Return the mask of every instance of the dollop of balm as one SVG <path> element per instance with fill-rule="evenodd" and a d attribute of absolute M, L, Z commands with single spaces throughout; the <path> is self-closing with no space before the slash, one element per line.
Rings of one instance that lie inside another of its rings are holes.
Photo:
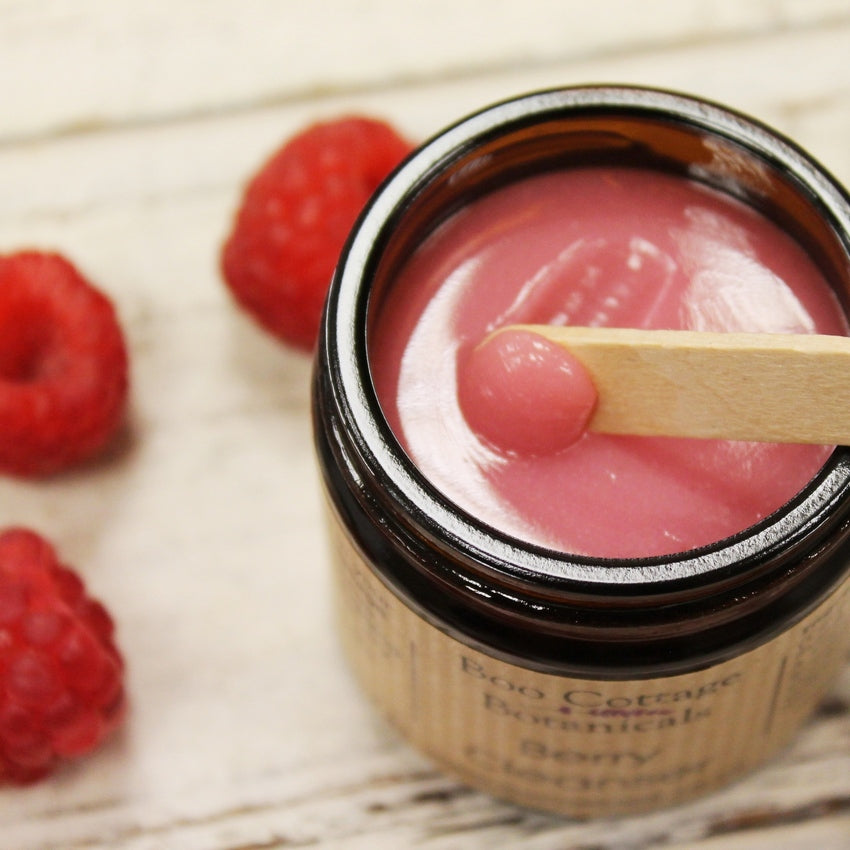
<path fill-rule="evenodd" d="M 592 378 L 579 360 L 564 348 L 534 332 L 508 329 L 490 335 L 458 360 L 458 401 L 467 423 L 479 436 L 501 451 L 514 454 L 533 455 L 553 454 L 566 449 L 582 437 L 597 403 L 597 393 Z"/>

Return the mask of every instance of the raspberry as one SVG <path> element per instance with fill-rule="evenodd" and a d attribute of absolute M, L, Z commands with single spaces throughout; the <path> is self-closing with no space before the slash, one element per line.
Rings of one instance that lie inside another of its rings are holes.
<path fill-rule="evenodd" d="M 222 249 L 222 273 L 236 299 L 260 324 L 283 341 L 309 352 L 315 344 L 325 295 L 342 247 L 355 219 L 379 184 L 412 148 L 387 124 L 370 118 L 350 117 L 311 126 L 280 148 L 248 184 L 231 234 Z"/>
<path fill-rule="evenodd" d="M 123 661 L 113 641 L 114 624 L 102 605 L 87 596 L 81 580 L 68 568 L 59 563 L 53 547 L 39 535 L 22 527 L 0 531 L 0 782 L 20 784 L 35 781 L 50 773 L 60 759 L 82 756 L 95 748 L 120 722 L 124 714 Z"/>
<path fill-rule="evenodd" d="M 64 258 L 56 254 L 28 251 L 0 257 L 0 471 L 23 477 L 53 474 L 85 459 L 102 449 L 123 418 L 128 386 L 126 345 L 111 303 Z"/>

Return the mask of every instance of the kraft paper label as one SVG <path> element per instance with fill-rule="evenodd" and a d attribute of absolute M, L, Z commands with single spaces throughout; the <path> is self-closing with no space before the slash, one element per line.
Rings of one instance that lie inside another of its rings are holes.
<path fill-rule="evenodd" d="M 831 684 L 850 644 L 850 583 L 846 582 L 806 618 L 768 643 L 736 658 L 693 673 L 650 680 L 600 681 L 547 674 L 510 664 L 470 648 L 420 618 L 376 577 L 334 518 L 332 522 L 338 613 L 345 650 L 363 687 L 394 726 L 427 756 L 468 784 L 519 804 L 580 817 L 589 817 L 646 810 L 671 804 L 709 791 L 755 767 L 789 740 Z"/>

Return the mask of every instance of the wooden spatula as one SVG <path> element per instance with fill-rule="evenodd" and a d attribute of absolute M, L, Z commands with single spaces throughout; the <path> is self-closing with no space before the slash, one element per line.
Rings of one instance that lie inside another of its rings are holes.
<path fill-rule="evenodd" d="M 584 365 L 594 381 L 600 399 L 588 429 L 602 433 L 673 436 L 795 443 L 850 444 L 850 338 L 830 335 L 731 333 L 528 325 L 513 325 L 510 329 L 534 332 L 566 348 Z"/>

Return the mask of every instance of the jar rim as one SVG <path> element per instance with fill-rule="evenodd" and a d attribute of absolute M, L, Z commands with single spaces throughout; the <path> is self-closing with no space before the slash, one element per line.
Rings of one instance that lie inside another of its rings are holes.
<path fill-rule="evenodd" d="M 834 232 L 850 267 L 850 200 L 834 179 L 815 160 L 782 135 L 744 115 L 708 101 L 660 89 L 625 86 L 584 86 L 536 92 L 494 104 L 456 123 L 415 150 L 384 183 L 360 217 L 342 253 L 329 294 L 320 341 L 323 356 L 337 367 L 331 390 L 348 424 L 350 441 L 367 468 L 381 471 L 385 495 L 403 506 L 420 533 L 440 539 L 474 563 L 520 581 L 600 587 L 607 591 L 711 582 L 727 574 L 733 566 L 738 575 L 788 552 L 831 519 L 850 494 L 850 448 L 837 446 L 818 475 L 795 497 L 762 521 L 727 538 L 696 549 L 650 557 L 605 558 L 560 552 L 525 542 L 486 525 L 451 502 L 416 468 L 396 439 L 383 414 L 370 377 L 367 322 L 372 278 L 389 234 L 410 209 L 420 191 L 454 159 L 496 135 L 530 123 L 568 119 L 578 114 L 620 115 L 672 122 L 706 135 L 732 141 L 779 172 L 792 177 L 801 194 L 814 204 Z"/>

